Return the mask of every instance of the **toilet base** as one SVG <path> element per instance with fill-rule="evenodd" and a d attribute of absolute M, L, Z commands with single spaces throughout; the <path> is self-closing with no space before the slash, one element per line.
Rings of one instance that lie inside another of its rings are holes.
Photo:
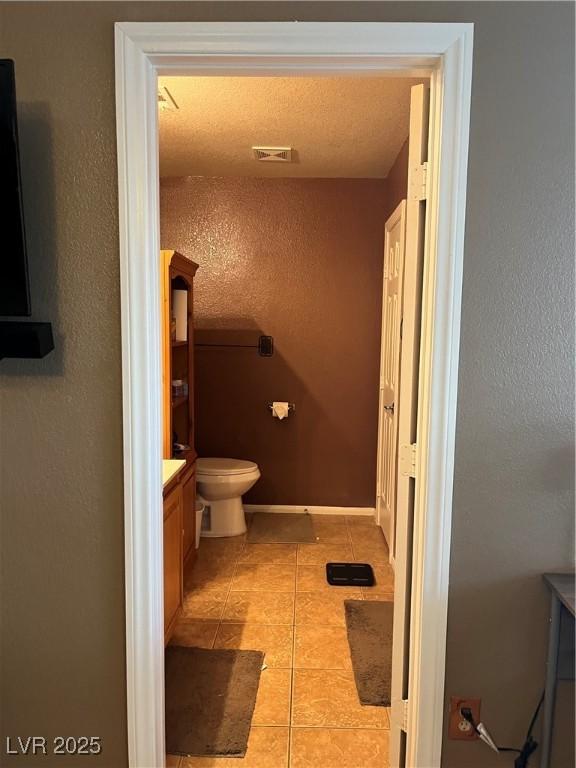
<path fill-rule="evenodd" d="M 244 510 L 241 497 L 236 497 L 228 499 L 210 501 L 202 499 L 205 506 L 205 516 L 202 524 L 201 537 L 230 537 L 244 534 L 247 531 Z M 206 522 L 209 527 L 205 528 Z"/>

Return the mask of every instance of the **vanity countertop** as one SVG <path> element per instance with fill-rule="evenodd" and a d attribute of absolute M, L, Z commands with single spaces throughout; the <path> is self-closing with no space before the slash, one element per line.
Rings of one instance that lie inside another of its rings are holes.
<path fill-rule="evenodd" d="M 182 459 L 163 459 L 162 466 L 163 488 L 165 488 L 176 475 L 185 467 L 186 461 Z"/>

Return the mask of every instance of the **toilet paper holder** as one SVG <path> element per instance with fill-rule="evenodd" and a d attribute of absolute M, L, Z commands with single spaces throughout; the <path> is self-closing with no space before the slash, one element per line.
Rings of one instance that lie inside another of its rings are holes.
<path fill-rule="evenodd" d="M 289 413 L 294 413 L 295 411 L 295 404 L 293 403 L 288 403 L 288 409 Z M 273 409 L 273 404 L 274 403 L 270 402 L 266 405 L 271 412 Z"/>

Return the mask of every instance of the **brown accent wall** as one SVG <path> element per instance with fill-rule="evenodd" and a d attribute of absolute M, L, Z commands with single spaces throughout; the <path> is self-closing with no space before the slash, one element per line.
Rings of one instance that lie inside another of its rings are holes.
<path fill-rule="evenodd" d="M 0 3 L 0 44 L 2 55 L 16 58 L 25 198 L 35 319 L 53 319 L 58 350 L 43 361 L 0 361 L 1 686 L 2 747 L 5 734 L 101 734 L 104 754 L 87 759 L 92 768 L 127 768 L 125 672 L 119 280 L 113 26 L 117 20 L 343 20 L 475 22 L 474 61 L 466 229 L 445 694 L 481 696 L 483 718 L 501 744 L 519 744 L 543 684 L 549 599 L 540 573 L 574 566 L 574 175 L 574 5 L 569 3 L 480 2 L 158 3 L 29 3 Z M 502 768 L 502 758 L 483 745 L 449 741 L 444 737 L 442 768 Z M 2 765 L 79 766 L 79 757 L 7 758 L 0 749 Z M 554 768 L 573 766 L 573 729 L 554 758 Z"/>
<path fill-rule="evenodd" d="M 196 350 L 197 412 L 197 445 L 200 455 L 231 456 L 257 461 L 263 475 L 245 500 L 255 503 L 349 506 L 375 506 L 375 483 L 384 213 L 387 204 L 386 181 L 357 179 L 187 178 L 161 180 L 161 247 L 177 249 L 200 264 L 195 284 L 195 318 L 198 343 L 225 344 L 256 343 L 260 334 L 274 336 L 274 357 L 260 357 L 255 349 L 199 346 Z M 283 422 L 273 418 L 266 404 L 276 399 L 295 403 L 296 412 Z"/>

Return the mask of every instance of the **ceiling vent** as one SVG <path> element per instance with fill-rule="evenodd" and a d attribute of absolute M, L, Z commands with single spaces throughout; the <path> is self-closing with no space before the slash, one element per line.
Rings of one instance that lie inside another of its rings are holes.
<path fill-rule="evenodd" d="M 254 154 L 256 160 L 263 162 L 282 162 L 287 163 L 292 162 L 292 149 L 289 147 L 267 147 L 256 146 L 252 147 Z"/>
<path fill-rule="evenodd" d="M 167 87 L 163 86 L 159 86 L 157 99 L 158 103 L 158 108 L 163 111 L 174 111 L 180 109 Z"/>

